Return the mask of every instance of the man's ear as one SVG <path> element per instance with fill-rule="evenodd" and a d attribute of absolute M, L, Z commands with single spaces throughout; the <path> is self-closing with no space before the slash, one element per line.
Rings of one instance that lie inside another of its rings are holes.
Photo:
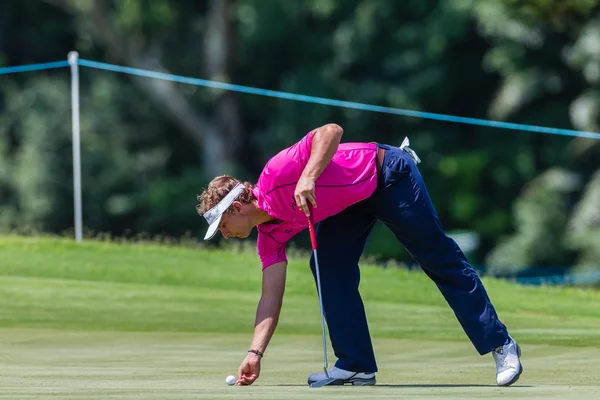
<path fill-rule="evenodd" d="M 243 212 L 243 208 L 242 203 L 238 201 L 234 201 L 231 206 L 232 210 L 234 210 L 235 213 L 238 214 Z"/>

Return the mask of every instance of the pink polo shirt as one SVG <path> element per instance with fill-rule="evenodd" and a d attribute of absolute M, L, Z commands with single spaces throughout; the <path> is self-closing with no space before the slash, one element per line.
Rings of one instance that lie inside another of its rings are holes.
<path fill-rule="evenodd" d="M 258 207 L 281 222 L 261 224 L 257 226 L 258 231 L 257 248 L 263 269 L 279 262 L 287 262 L 286 245 L 291 238 L 308 227 L 307 216 L 295 205 L 294 192 L 298 181 L 310 157 L 313 135 L 312 131 L 301 140 L 292 146 L 283 150 L 268 161 L 259 178 L 253 193 L 258 201 Z M 342 143 L 330 162 L 315 183 L 315 192 L 317 208 L 312 211 L 315 223 L 339 213 L 346 208 L 371 196 L 377 187 L 376 145 L 372 143 Z"/>

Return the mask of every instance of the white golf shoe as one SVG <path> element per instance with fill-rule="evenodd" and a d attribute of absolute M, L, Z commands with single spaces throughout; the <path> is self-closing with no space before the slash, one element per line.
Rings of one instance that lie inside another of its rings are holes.
<path fill-rule="evenodd" d="M 376 381 L 375 374 L 373 373 L 356 372 L 344 370 L 336 367 L 333 367 L 328 371 L 329 377 L 334 380 L 328 385 L 341 385 L 348 384 L 360 386 L 366 386 L 375 385 Z M 309 386 L 313 383 L 327 379 L 327 377 L 324 372 L 320 373 L 314 373 L 308 376 L 308 382 Z"/>
<path fill-rule="evenodd" d="M 509 336 L 510 342 L 498 348 L 492 352 L 492 354 L 496 362 L 496 374 L 498 386 L 509 386 L 515 383 L 519 378 L 523 370 L 520 360 L 521 351 L 519 345 L 515 342 L 513 338 Z"/>

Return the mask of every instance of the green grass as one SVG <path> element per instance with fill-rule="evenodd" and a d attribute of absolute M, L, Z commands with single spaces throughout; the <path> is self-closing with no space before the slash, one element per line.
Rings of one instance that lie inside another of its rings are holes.
<path fill-rule="evenodd" d="M 255 309 L 260 293 L 261 272 L 257 257 L 252 251 L 222 251 L 160 245 L 85 241 L 82 245 L 63 238 L 0 237 L 0 341 L 7 358 L 0 359 L 0 388 L 0 398 L 233 398 L 237 396 L 263 398 L 301 398 L 326 396 L 304 387 L 305 375 L 322 367 L 318 297 L 305 259 L 291 260 L 281 321 L 264 363 L 261 379 L 251 388 L 227 388 L 223 383 L 225 375 L 234 374 L 251 338 Z M 524 287 L 500 281 L 483 279 L 498 314 L 522 345 L 526 371 L 518 388 L 501 389 L 494 387 L 492 357 L 478 357 L 435 285 L 423 273 L 363 266 L 361 286 L 381 371 L 378 388 L 326 388 L 328 397 L 382 398 L 442 396 L 449 397 L 552 397 L 577 392 L 579 398 L 599 389 L 593 372 L 600 369 L 600 292 L 589 289 L 542 287 Z"/>

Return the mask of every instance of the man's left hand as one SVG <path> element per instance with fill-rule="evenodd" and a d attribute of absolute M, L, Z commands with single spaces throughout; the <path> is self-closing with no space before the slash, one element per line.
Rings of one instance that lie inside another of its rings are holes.
<path fill-rule="evenodd" d="M 294 194 L 295 201 L 297 206 L 304 212 L 306 216 L 310 216 L 309 203 L 313 208 L 317 207 L 315 196 L 315 180 L 311 178 L 307 177 L 301 176 L 297 184 Z"/>

